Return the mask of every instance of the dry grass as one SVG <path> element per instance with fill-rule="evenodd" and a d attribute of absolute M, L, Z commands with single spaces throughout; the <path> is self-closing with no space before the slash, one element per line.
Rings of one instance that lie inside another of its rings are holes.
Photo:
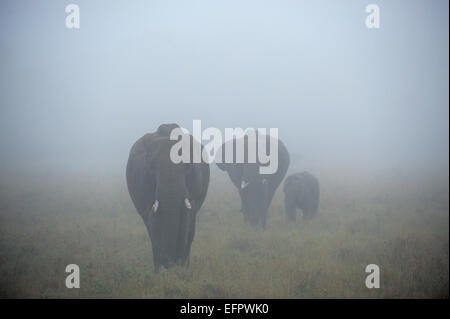
<path fill-rule="evenodd" d="M 0 296 L 22 298 L 296 298 L 431 298 L 448 297 L 449 259 L 449 222 L 448 175 L 440 179 L 385 178 L 323 172 L 319 177 L 322 186 L 320 216 L 306 223 L 299 219 L 296 224 L 284 223 L 282 194 L 279 190 L 271 206 L 266 232 L 251 228 L 243 223 L 237 194 L 223 173 L 214 172 L 208 197 L 198 217 L 197 230 L 192 249 L 191 264 L 188 269 L 177 267 L 154 274 L 150 242 L 143 224 L 130 201 L 123 176 L 89 176 L 3 177 L 0 183 Z M 65 266 L 71 263 L 79 264 L 81 271 L 81 289 L 66 289 L 65 284 Z M 381 271 L 381 289 L 365 288 L 365 266 L 371 263 L 379 264 Z"/>

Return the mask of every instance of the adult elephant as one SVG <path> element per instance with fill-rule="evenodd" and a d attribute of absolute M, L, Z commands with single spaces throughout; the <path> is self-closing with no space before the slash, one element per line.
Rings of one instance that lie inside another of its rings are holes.
<path fill-rule="evenodd" d="M 208 189 L 210 174 L 209 164 L 204 162 L 192 164 L 192 153 L 190 163 L 181 162 L 177 164 L 170 159 L 170 150 L 177 141 L 170 139 L 170 131 L 180 127 L 176 124 L 162 124 L 156 132 L 147 134 L 140 138 L 133 146 L 130 152 L 126 170 L 127 185 L 133 203 L 145 224 L 152 243 L 153 259 L 155 270 L 162 266 L 167 267 L 173 263 L 185 265 L 189 263 L 190 250 L 195 232 L 196 215 L 203 203 Z M 192 150 L 193 143 L 199 143 L 189 135 Z"/>
<path fill-rule="evenodd" d="M 244 216 L 245 221 L 255 226 L 260 226 L 265 230 L 267 217 L 268 208 L 278 187 L 286 174 L 290 161 L 290 156 L 288 151 L 283 142 L 270 136 L 261 134 L 255 131 L 255 148 L 250 147 L 252 142 L 247 135 L 224 143 L 217 154 L 216 161 L 217 166 L 222 170 L 227 172 L 233 184 L 238 190 L 241 200 L 241 210 Z M 271 142 L 278 142 L 278 165 L 275 171 L 270 174 L 262 174 L 260 168 L 268 165 L 262 164 L 256 155 L 256 162 L 249 160 L 249 155 L 252 153 L 259 154 L 259 141 L 265 140 L 266 149 L 270 153 L 270 146 Z M 239 148 L 239 145 L 243 145 L 244 155 L 243 163 L 237 161 L 236 152 Z M 225 153 L 227 149 L 233 149 L 233 162 L 229 163 L 225 161 L 226 158 Z"/>
<path fill-rule="evenodd" d="M 301 209 L 304 218 L 307 219 L 312 217 L 317 213 L 319 200 L 319 183 L 316 177 L 307 171 L 293 174 L 287 177 L 282 188 L 285 194 L 285 199 L 286 219 L 289 221 L 296 221 L 296 210 L 297 208 Z"/>

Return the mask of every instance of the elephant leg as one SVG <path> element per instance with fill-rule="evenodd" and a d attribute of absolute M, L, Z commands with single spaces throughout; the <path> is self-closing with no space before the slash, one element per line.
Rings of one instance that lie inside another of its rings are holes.
<path fill-rule="evenodd" d="M 195 221 L 196 217 L 195 214 L 192 214 L 189 219 L 189 223 L 188 228 L 189 226 L 188 233 L 188 238 L 187 238 L 185 254 L 183 257 L 183 263 L 185 266 L 189 266 L 190 262 L 190 256 L 191 246 L 194 238 L 195 232 L 195 226 L 196 222 Z"/>
<path fill-rule="evenodd" d="M 246 200 L 245 199 L 244 194 L 243 196 L 242 191 L 239 191 L 239 193 L 241 201 L 241 211 L 244 215 L 245 218 L 245 216 L 248 211 L 248 205 Z"/>
<path fill-rule="evenodd" d="M 242 196 L 241 199 L 241 210 L 244 216 L 244 218 L 245 222 L 249 222 L 251 219 L 249 207 L 247 200 Z"/>
<path fill-rule="evenodd" d="M 285 198 L 286 220 L 288 221 L 292 221 L 295 222 L 296 220 L 296 207 L 293 201 L 287 196 Z"/>
<path fill-rule="evenodd" d="M 152 238 L 151 232 L 149 226 L 146 227 L 150 238 L 152 248 L 153 262 L 155 270 L 155 271 L 159 271 L 160 265 L 161 267 L 160 258 L 160 250 L 157 244 L 156 243 L 156 238 Z"/>

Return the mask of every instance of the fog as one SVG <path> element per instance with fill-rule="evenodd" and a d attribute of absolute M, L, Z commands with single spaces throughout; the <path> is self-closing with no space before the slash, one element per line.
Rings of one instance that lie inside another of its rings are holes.
<path fill-rule="evenodd" d="M 66 2 L 44 1 L 2 1 L 0 5 L 0 170 L 5 171 L 109 171 L 123 174 L 131 145 L 143 134 L 154 131 L 161 123 L 174 122 L 192 131 L 192 120 L 201 120 L 203 129 L 214 126 L 222 131 L 228 127 L 279 128 L 279 136 L 286 144 L 297 167 L 315 169 L 321 166 L 363 169 L 374 172 L 378 169 L 403 169 L 408 172 L 431 169 L 448 174 L 449 82 L 448 1 L 371 1 L 380 5 L 381 29 L 368 29 L 365 25 L 367 3 L 362 1 L 160 1 L 73 1 L 80 6 L 81 29 L 66 29 Z"/>

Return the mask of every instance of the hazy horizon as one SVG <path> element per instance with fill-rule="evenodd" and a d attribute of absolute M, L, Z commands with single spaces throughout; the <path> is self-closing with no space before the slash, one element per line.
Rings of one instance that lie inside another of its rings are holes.
<path fill-rule="evenodd" d="M 0 170 L 108 170 L 123 173 L 129 150 L 134 142 L 144 134 L 155 130 L 160 124 L 175 122 L 192 131 L 192 120 L 201 120 L 203 127 L 216 127 L 223 132 L 226 127 L 278 128 L 280 136 L 300 167 L 328 166 L 364 168 L 375 171 L 380 168 L 400 168 L 410 171 L 428 169 L 448 173 L 449 156 L 448 111 L 448 1 L 416 1 L 374 2 L 380 6 L 381 29 L 367 29 L 365 25 L 365 2 L 357 1 L 249 1 L 244 3 L 236 1 L 172 1 L 141 1 L 125 2 L 75 1 L 80 7 L 81 27 L 78 31 L 65 28 L 65 2 L 2 1 L 0 13 L 0 92 L 1 115 L 0 120 Z"/>

